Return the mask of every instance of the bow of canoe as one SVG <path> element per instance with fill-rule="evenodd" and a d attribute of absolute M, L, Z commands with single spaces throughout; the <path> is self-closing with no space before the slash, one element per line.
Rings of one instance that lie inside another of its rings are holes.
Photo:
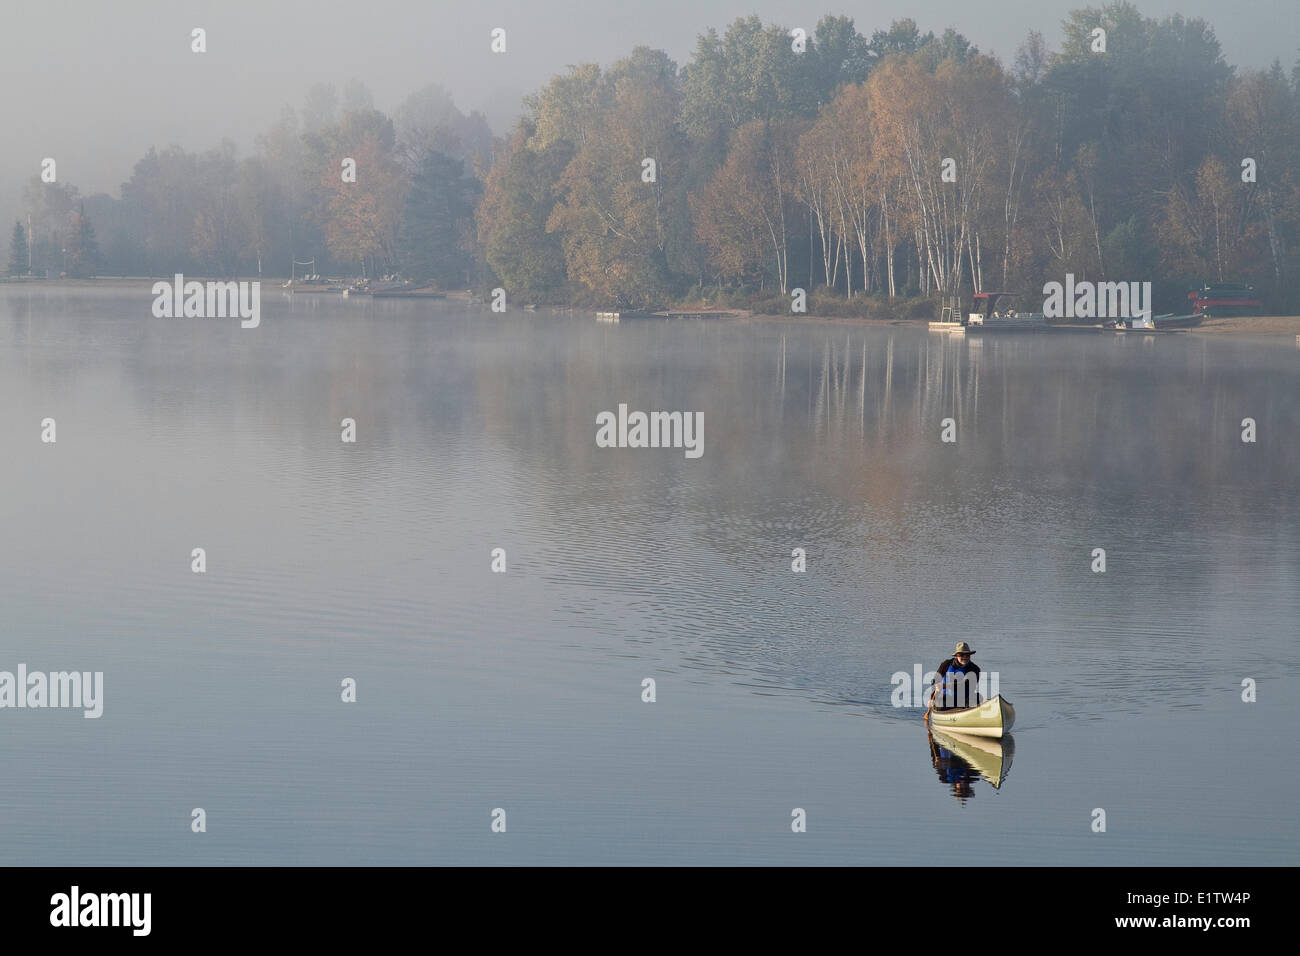
<path fill-rule="evenodd" d="M 970 708 L 932 711 L 930 718 L 931 727 L 974 736 L 1000 738 L 1011 731 L 1014 724 L 1015 712 L 1010 702 L 998 696 L 976 707 Z"/>

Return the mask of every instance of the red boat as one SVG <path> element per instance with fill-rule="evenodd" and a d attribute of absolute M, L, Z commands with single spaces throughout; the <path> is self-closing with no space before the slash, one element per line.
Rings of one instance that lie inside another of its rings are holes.
<path fill-rule="evenodd" d="M 1254 288 L 1249 285 L 1234 283 L 1218 283 L 1204 285 L 1188 293 L 1188 299 L 1193 303 L 1192 314 L 1205 318 L 1262 314 L 1262 302 L 1254 296 Z"/>

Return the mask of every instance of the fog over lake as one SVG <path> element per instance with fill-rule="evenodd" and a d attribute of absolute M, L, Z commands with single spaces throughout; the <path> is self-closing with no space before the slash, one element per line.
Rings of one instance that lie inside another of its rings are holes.
<path fill-rule="evenodd" d="M 1292 729 L 1300 712 L 1283 679 L 1300 609 L 1300 351 L 1272 340 L 1187 334 L 934 335 L 909 325 L 726 321 L 597 323 L 590 313 L 493 312 L 464 298 L 427 302 L 287 294 L 266 282 L 256 330 L 231 319 L 154 319 L 148 282 L 121 288 L 0 285 L 0 441 L 5 449 L 0 521 L 1 670 L 103 672 L 102 717 L 70 709 L 4 709 L 0 757 L 15 779 L 0 807 L 4 864 L 717 863 L 927 864 L 960 839 L 979 862 L 1046 864 L 1287 864 L 1298 847 Z M 965 639 L 1019 714 L 999 785 L 961 772 L 915 708 L 893 706 L 894 674 L 932 668 Z M 597 447 L 597 416 L 618 407 L 702 414 L 703 450 Z M 494 807 L 509 814 L 508 840 L 489 831 Z M 207 834 L 190 833 L 193 807 L 207 811 Z M 791 834 L 791 809 L 807 811 L 807 833 Z M 1093 808 L 1106 808 L 1107 833 L 1090 832 Z M 340 701 L 342 679 L 356 680 L 356 704 Z M 356 443 L 340 442 L 342 419 L 356 421 Z M 507 573 L 492 573 L 492 549 L 505 549 Z M 57 421 L 57 442 L 40 441 L 44 418 Z M 1257 422 L 1257 441 L 1241 441 L 1243 418 Z M 1257 681 L 1257 703 L 1242 702 L 1244 679 Z M 202 547 L 207 571 L 192 573 L 192 549 Z M 806 572 L 790 570 L 795 548 L 806 550 Z"/>

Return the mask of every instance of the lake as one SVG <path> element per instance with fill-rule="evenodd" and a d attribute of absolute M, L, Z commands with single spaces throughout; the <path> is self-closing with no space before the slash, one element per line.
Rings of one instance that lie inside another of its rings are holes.
<path fill-rule="evenodd" d="M 1291 864 L 1300 845 L 1294 729 L 1300 710 L 1284 679 L 1300 619 L 1300 348 L 1284 343 L 1193 334 L 940 335 L 904 325 L 728 321 L 597 323 L 590 313 L 494 312 L 479 304 L 289 295 L 267 282 L 255 330 L 234 319 L 154 319 L 148 282 L 135 286 L 0 285 L 0 670 L 103 672 L 102 717 L 69 708 L 0 708 L 2 865 L 235 864 L 1012 864 Z M 933 669 L 963 639 L 1017 710 L 1013 758 L 996 788 L 923 726 L 920 707 L 894 707 L 895 674 Z M 620 407 L 701 414 L 702 455 L 675 448 L 598 447 L 597 416 Z M 203 808 L 207 832 L 192 832 L 193 809 Z"/>

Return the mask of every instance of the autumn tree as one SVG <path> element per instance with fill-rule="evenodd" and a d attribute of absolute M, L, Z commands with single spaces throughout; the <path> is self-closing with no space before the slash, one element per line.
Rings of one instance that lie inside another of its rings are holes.
<path fill-rule="evenodd" d="M 93 225 L 85 213 L 84 203 L 81 203 L 70 219 L 64 241 L 66 250 L 67 274 L 73 277 L 88 277 L 96 275 L 103 259 Z"/>
<path fill-rule="evenodd" d="M 1250 263 L 1262 261 L 1265 250 L 1254 248 L 1258 232 L 1250 229 L 1247 208 L 1252 195 L 1245 185 L 1217 156 L 1206 156 L 1198 170 L 1192 188 L 1177 188 L 1170 196 L 1161 231 L 1161 244 L 1165 267 L 1176 273 L 1192 268 L 1200 279 L 1211 278 L 1219 281 L 1234 278 Z"/>
<path fill-rule="evenodd" d="M 1090 254 L 1091 226 L 1087 209 L 1082 199 L 1077 176 L 1071 171 L 1049 168 L 1040 173 L 1034 185 L 1034 203 L 1037 213 L 1038 237 L 1048 254 L 1041 266 L 1042 274 L 1060 278 L 1069 272 L 1084 280 L 1095 273 L 1095 263 Z"/>
<path fill-rule="evenodd" d="M 1001 154 L 1000 138 L 1008 122 L 1008 79 L 995 60 L 983 56 L 947 57 L 931 72 L 923 55 L 889 57 L 873 70 L 868 85 L 874 140 L 883 160 L 906 177 L 906 205 L 924 275 L 942 295 L 955 295 L 967 269 L 977 289 L 982 284 L 982 226 L 987 198 Z"/>
<path fill-rule="evenodd" d="M 1237 161 L 1230 173 L 1251 181 L 1244 184 L 1248 199 L 1246 213 L 1253 221 L 1246 227 L 1263 233 L 1268 269 L 1257 269 L 1258 276 L 1280 290 L 1295 269 L 1288 251 L 1300 247 L 1300 87 L 1292 88 L 1279 62 L 1266 71 L 1247 71 L 1232 80 L 1226 101 L 1224 137 L 1227 153 Z"/>
<path fill-rule="evenodd" d="M 366 276 L 396 267 L 399 231 L 407 182 L 394 152 L 395 134 L 391 120 L 381 112 L 346 113 L 341 123 L 306 138 L 312 160 L 319 171 L 318 188 L 323 197 L 325 241 L 330 254 L 340 260 L 358 263 Z M 355 182 L 350 175 L 352 167 L 343 165 L 347 159 L 355 162 Z"/>
<path fill-rule="evenodd" d="M 677 121 L 680 94 L 676 65 L 660 52 L 638 47 L 632 56 L 613 65 L 600 81 L 605 91 L 597 99 L 609 103 L 568 164 L 560 181 L 561 199 L 548 220 L 547 230 L 560 234 L 568 277 L 612 300 L 645 305 L 664 295 L 671 283 L 667 252 L 679 223 L 673 213 L 682 206 L 675 200 L 682 187 L 685 142 Z"/>
<path fill-rule="evenodd" d="M 559 181 L 574 152 L 573 144 L 562 138 L 535 150 L 526 145 L 537 133 L 531 122 L 522 121 L 509 143 L 499 145 L 497 161 L 489 171 L 475 216 L 478 242 L 488 267 L 511 295 L 537 300 L 555 294 L 566 282 L 564 251 L 558 234 L 545 228 L 559 197 Z"/>
<path fill-rule="evenodd" d="M 796 216 L 795 206 L 799 175 L 796 148 L 804 125 L 795 120 L 754 120 L 744 123 L 731 137 L 726 160 L 706 189 L 692 203 L 696 230 L 714 265 L 725 275 L 739 276 L 755 273 L 772 276 L 783 294 L 789 289 L 789 233 Z"/>

